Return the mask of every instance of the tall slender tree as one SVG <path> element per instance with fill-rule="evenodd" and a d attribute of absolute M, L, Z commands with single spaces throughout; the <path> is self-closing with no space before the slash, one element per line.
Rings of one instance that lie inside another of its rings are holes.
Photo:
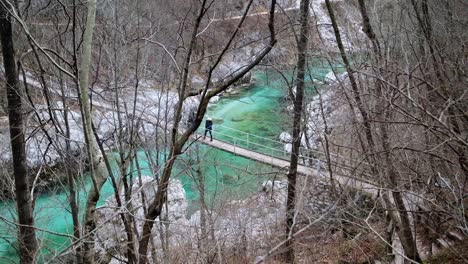
<path fill-rule="evenodd" d="M 83 47 L 80 60 L 79 81 L 79 85 L 80 101 L 84 132 L 87 149 L 88 158 L 90 165 L 92 185 L 88 194 L 84 222 L 84 235 L 86 238 L 83 249 L 83 263 L 95 263 L 94 252 L 95 237 L 94 233 L 96 226 L 95 214 L 96 206 L 100 196 L 100 191 L 107 178 L 104 162 L 96 146 L 93 130 L 91 109 L 89 99 L 89 72 L 91 63 L 92 43 L 95 24 L 96 10 L 96 0 L 90 0 L 88 3 L 88 9 L 86 26 L 83 38 Z"/>
<path fill-rule="evenodd" d="M 287 241 L 285 245 L 286 248 L 285 259 L 287 263 L 294 263 L 295 261 L 293 242 L 294 242 L 292 237 L 294 224 L 296 191 L 297 173 L 298 162 L 302 133 L 302 124 L 301 126 L 304 96 L 304 88 L 306 65 L 309 25 L 308 27 L 309 17 L 309 8 L 310 0 L 302 0 L 300 6 L 300 25 L 301 25 L 299 38 L 297 38 L 297 46 L 298 56 L 296 82 L 296 91 L 293 95 L 293 136 L 290 166 L 287 177 L 288 179 L 288 184 L 286 222 L 286 231 Z"/>
<path fill-rule="evenodd" d="M 11 145 L 15 183 L 15 189 L 17 209 L 19 224 L 19 238 L 18 236 L 20 259 L 20 263 L 36 263 L 36 257 L 37 245 L 34 226 L 33 207 L 33 202 L 29 180 L 26 159 L 26 145 L 24 133 L 23 115 L 21 91 L 17 75 L 11 18 L 9 14 L 9 4 L 5 1 L 1 1 L 0 10 L 0 34 L 2 46 L 3 61 L 5 72 L 10 132 Z"/>

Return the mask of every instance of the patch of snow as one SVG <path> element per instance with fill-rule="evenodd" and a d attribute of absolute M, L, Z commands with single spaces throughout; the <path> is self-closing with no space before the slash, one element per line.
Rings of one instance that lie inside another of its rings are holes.
<path fill-rule="evenodd" d="M 292 151 L 292 144 L 290 143 L 288 143 L 284 145 L 284 149 L 287 153 L 291 153 Z"/>
<path fill-rule="evenodd" d="M 338 78 L 333 71 L 329 71 L 331 72 L 327 73 L 324 79 L 325 79 L 325 82 L 335 82 Z"/>
<path fill-rule="evenodd" d="M 219 96 L 215 96 L 211 98 L 210 101 L 211 104 L 217 103 L 220 99 L 220 97 Z"/>
<path fill-rule="evenodd" d="M 272 193 L 273 192 L 280 191 L 286 189 L 287 189 L 288 184 L 287 181 L 275 181 L 269 180 L 262 183 L 262 191 L 268 194 Z"/>
<path fill-rule="evenodd" d="M 343 81 L 347 78 L 347 74 L 346 72 L 338 75 L 334 75 L 336 74 L 332 71 L 331 71 L 325 76 L 324 81 L 329 84 L 334 84 L 338 82 L 339 81 Z"/>
<path fill-rule="evenodd" d="M 279 137 L 280 141 L 283 142 L 288 143 L 292 142 L 292 136 L 287 132 L 282 132 Z"/>

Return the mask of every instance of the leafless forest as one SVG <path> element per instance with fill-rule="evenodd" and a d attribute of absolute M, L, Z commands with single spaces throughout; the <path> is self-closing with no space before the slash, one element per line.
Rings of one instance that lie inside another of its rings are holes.
<path fill-rule="evenodd" d="M 468 0 L 170 0 L 0 0 L 1 76 L 0 95 L 0 263 L 468 263 Z M 208 129 L 214 140 L 202 136 Z M 213 119 L 213 130 L 205 124 Z"/>

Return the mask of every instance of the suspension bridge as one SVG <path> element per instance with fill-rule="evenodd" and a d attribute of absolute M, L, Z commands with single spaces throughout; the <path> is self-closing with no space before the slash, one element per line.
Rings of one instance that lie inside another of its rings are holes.
<path fill-rule="evenodd" d="M 220 124 L 216 124 L 217 129 L 213 132 L 214 136 L 213 141 L 203 139 L 203 135 L 200 133 L 196 134 L 197 139 L 203 144 L 249 159 L 275 167 L 287 173 L 290 163 L 290 152 L 284 147 L 287 143 L 271 139 L 229 127 Z M 303 175 L 318 178 L 326 181 L 330 179 L 329 174 L 322 168 L 322 164 L 326 164 L 324 152 L 314 151 L 301 147 L 297 172 Z M 341 174 L 334 172 L 333 179 L 340 184 L 347 187 L 361 190 L 375 196 L 377 195 L 380 188 L 376 184 Z M 330 154 L 333 161 L 333 165 L 337 168 L 348 170 L 353 169 L 346 166 L 347 159 L 338 155 Z M 115 111 L 114 107 L 108 103 L 94 100 L 93 106 L 111 111 Z M 23 76 L 27 83 L 36 88 L 41 88 L 41 84 L 30 75 Z M 58 89 L 50 89 L 53 94 L 61 95 Z M 73 100 L 77 100 L 77 96 L 72 93 L 67 95 Z M 51 77 L 50 83 L 54 83 Z"/>
<path fill-rule="evenodd" d="M 287 143 L 275 140 L 225 126 L 217 124 L 216 129 L 213 133 L 213 139 L 211 140 L 208 134 L 206 138 L 200 133 L 195 136 L 200 143 L 252 160 L 275 167 L 286 172 L 289 170 L 291 153 L 284 147 Z M 299 157 L 299 162 L 297 170 L 299 174 L 320 179 L 326 181 L 330 181 L 329 174 L 322 169 L 322 165 L 326 162 L 321 158 L 326 154 L 318 151 L 311 151 L 301 147 Z M 380 188 L 372 183 L 346 176 L 340 175 L 334 173 L 333 178 L 336 182 L 344 186 L 361 190 L 376 197 Z M 337 158 L 337 155 L 330 155 Z"/>

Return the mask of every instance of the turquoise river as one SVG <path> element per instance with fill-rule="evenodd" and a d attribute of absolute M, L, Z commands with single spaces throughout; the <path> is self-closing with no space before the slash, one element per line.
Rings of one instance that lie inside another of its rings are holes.
<path fill-rule="evenodd" d="M 254 73 L 255 84 L 243 88 L 235 93 L 224 95 L 220 100 L 209 107 L 207 116 L 212 117 L 214 121 L 213 132 L 214 137 L 219 139 L 240 138 L 249 141 L 251 148 L 255 148 L 259 145 L 280 149 L 280 145 L 267 139 L 278 141 L 280 133 L 289 129 L 291 117 L 287 113 L 286 89 L 279 74 L 270 71 Z M 199 156 L 202 171 L 205 176 L 205 185 L 208 202 L 214 204 L 218 201 L 229 199 L 239 199 L 259 190 L 262 182 L 273 177 L 275 169 L 265 165 L 212 148 L 199 144 L 193 144 L 187 154 L 179 158 L 173 176 L 178 178 L 182 181 L 189 204 L 189 213 L 197 209 L 199 196 L 194 179 L 193 167 L 198 163 L 193 161 L 195 154 Z M 66 192 L 62 190 L 49 194 L 42 194 L 37 197 L 35 208 L 35 224 L 38 228 L 37 234 L 41 248 L 40 263 L 45 261 L 65 248 L 70 244 L 72 231 L 72 222 Z M 16 217 L 15 203 L 11 202 L 0 203 L 0 263 L 18 263 L 16 247 L 14 222 Z M 331 68 L 327 65 L 322 65 L 317 61 L 311 66 L 313 78 L 322 81 Z M 106 182 L 102 190 L 102 194 L 98 206 L 103 205 L 106 199 L 112 196 L 113 190 L 110 182 Z M 139 154 L 142 175 L 150 175 L 145 155 L 142 150 Z M 79 193 L 79 199 L 81 208 L 85 206 L 86 188 L 90 187 L 90 180 L 85 180 L 84 187 Z M 246 138 L 246 133 L 257 135 Z M 268 152 L 269 148 L 259 151 Z M 240 144 L 249 144 L 243 140 Z"/>

